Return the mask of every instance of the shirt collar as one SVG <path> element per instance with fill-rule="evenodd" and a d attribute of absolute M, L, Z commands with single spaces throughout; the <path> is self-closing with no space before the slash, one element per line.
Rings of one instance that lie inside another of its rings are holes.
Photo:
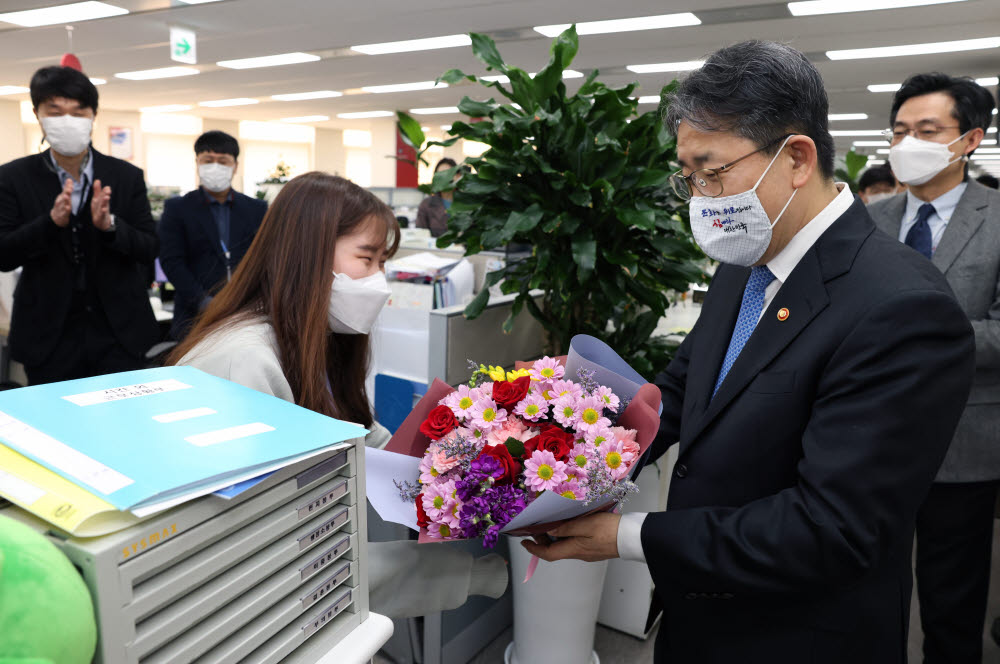
<path fill-rule="evenodd" d="M 76 182 L 77 185 L 93 183 L 93 153 L 92 149 L 88 147 L 87 154 L 82 165 L 80 182 Z M 69 173 L 58 164 L 56 160 L 53 152 L 49 150 L 49 158 L 52 165 L 53 165 L 61 183 L 65 182 L 67 178 L 71 177 Z"/>
<path fill-rule="evenodd" d="M 947 224 L 948 223 L 968 185 L 963 181 L 962 183 L 930 202 L 935 209 L 935 213 Z M 907 202 L 904 220 L 910 220 L 915 219 L 919 208 L 926 202 L 917 198 L 911 191 L 907 190 Z"/>
<path fill-rule="evenodd" d="M 203 193 L 204 199 L 207 204 L 220 204 L 217 199 L 214 198 L 203 186 L 199 186 L 199 190 Z M 230 204 L 234 201 L 234 192 L 231 186 L 226 198 L 225 203 Z"/>
<path fill-rule="evenodd" d="M 828 228 L 850 208 L 854 201 L 854 195 L 845 183 L 836 183 L 840 193 L 815 217 L 795 234 L 786 246 L 773 258 L 766 265 L 778 281 L 784 283 L 805 254 Z"/>

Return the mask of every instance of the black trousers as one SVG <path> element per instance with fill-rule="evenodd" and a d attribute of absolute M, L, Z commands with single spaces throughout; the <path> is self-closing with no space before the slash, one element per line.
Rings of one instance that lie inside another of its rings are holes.
<path fill-rule="evenodd" d="M 1000 481 L 968 483 L 934 483 L 916 518 L 916 578 L 922 628 L 924 633 L 923 651 L 925 664 L 981 664 L 984 624 L 991 568 L 991 552 L 997 491 Z"/>
<path fill-rule="evenodd" d="M 131 355 L 120 343 L 100 307 L 87 305 L 74 308 L 69 314 L 56 348 L 42 364 L 24 367 L 30 386 L 145 368 L 145 358 Z"/>

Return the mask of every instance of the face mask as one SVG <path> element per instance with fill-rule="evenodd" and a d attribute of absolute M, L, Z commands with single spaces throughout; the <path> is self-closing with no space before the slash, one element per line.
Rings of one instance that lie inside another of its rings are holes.
<path fill-rule="evenodd" d="M 736 195 L 721 197 L 693 197 L 689 204 L 690 218 L 694 239 L 708 257 L 723 263 L 744 266 L 754 265 L 763 255 L 771 242 L 773 226 L 778 222 L 797 192 L 796 188 L 775 220 L 771 222 L 757 194 L 756 190 L 791 136 L 789 136 L 751 190 Z"/>
<path fill-rule="evenodd" d="M 200 180 L 202 185 L 209 191 L 219 193 L 227 190 L 230 186 L 234 170 L 233 167 L 217 163 L 208 163 L 199 165 L 198 170 Z"/>
<path fill-rule="evenodd" d="M 357 280 L 351 278 L 344 274 L 335 274 L 331 292 L 328 314 L 329 326 L 333 332 L 345 334 L 369 334 L 376 319 L 391 295 L 391 291 L 383 272 L 379 271 L 374 274 Z"/>
<path fill-rule="evenodd" d="M 879 201 L 885 200 L 893 197 L 897 194 L 890 192 L 884 193 L 879 193 L 868 195 L 867 205 L 871 205 Z"/>
<path fill-rule="evenodd" d="M 896 178 L 904 184 L 919 186 L 928 182 L 948 166 L 956 161 L 965 160 L 965 156 L 956 157 L 948 148 L 967 134 L 966 132 L 951 142 L 944 144 L 918 139 L 908 134 L 897 144 L 890 148 L 889 161 Z"/>
<path fill-rule="evenodd" d="M 77 117 L 66 115 L 39 118 L 45 138 L 56 153 L 68 157 L 81 154 L 89 146 L 93 123 L 92 118 Z"/>

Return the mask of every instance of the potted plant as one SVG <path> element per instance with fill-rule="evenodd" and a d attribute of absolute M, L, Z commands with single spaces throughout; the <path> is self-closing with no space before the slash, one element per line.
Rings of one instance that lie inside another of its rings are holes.
<path fill-rule="evenodd" d="M 400 134 L 417 150 L 418 160 L 431 145 L 449 146 L 461 138 L 490 146 L 481 156 L 466 158 L 463 177 L 453 183 L 456 168 L 437 173 L 425 193 L 454 190 L 448 229 L 437 245 L 463 244 L 469 254 L 519 244 L 530 246 L 530 255 L 487 274 L 485 286 L 464 311 L 469 319 L 478 316 L 489 302 L 490 287 L 499 284 L 503 294 L 516 294 L 511 315 L 503 325 L 508 332 L 520 311 L 526 310 L 543 325 L 549 354 L 564 354 L 573 335 L 583 333 L 602 338 L 648 379 L 667 365 L 672 348 L 663 337 L 651 336 L 670 303 L 670 292 L 687 292 L 690 283 L 706 280 L 700 265 L 703 255 L 693 241 L 686 221 L 687 207 L 672 193 L 667 180 L 677 167 L 675 138 L 663 127 L 659 112 L 637 113 L 636 83 L 614 89 L 597 80 L 597 71 L 592 72 L 574 94 L 568 94 L 562 76 L 579 49 L 575 25 L 554 40 L 548 64 L 535 76 L 505 63 L 491 38 L 471 33 L 474 56 L 505 79 L 490 81 L 452 69 L 438 79 L 451 84 L 467 81 L 490 88 L 504 99 L 480 101 L 464 96 L 458 110 L 477 121 L 453 123 L 448 141 L 427 143 L 418 122 L 404 113 L 398 113 Z M 535 289 L 544 290 L 541 307 L 529 293 Z M 675 84 L 662 89 L 661 100 Z"/>

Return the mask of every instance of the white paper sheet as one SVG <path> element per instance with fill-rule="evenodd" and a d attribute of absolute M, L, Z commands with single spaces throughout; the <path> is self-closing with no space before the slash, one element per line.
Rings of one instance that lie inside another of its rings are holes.
<path fill-rule="evenodd" d="M 415 504 L 402 501 L 393 481 L 414 483 L 418 481 L 420 458 L 365 447 L 366 488 L 368 500 L 383 520 L 403 525 L 419 532 Z"/>

